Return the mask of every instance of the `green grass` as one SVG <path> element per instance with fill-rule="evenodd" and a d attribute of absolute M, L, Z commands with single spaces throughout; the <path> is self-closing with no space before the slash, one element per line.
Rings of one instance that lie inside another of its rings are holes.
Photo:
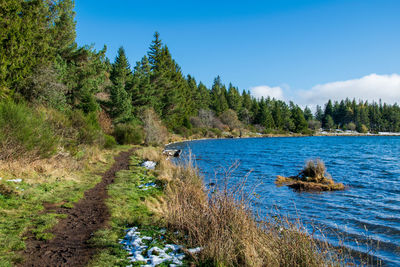
<path fill-rule="evenodd" d="M 109 197 L 107 203 L 111 213 L 111 216 L 108 229 L 97 231 L 91 241 L 94 246 L 100 249 L 99 253 L 88 266 L 125 266 L 130 264 L 127 258 L 128 254 L 118 242 L 125 236 L 125 230 L 133 226 L 139 227 L 139 231 L 145 235 L 153 237 L 158 241 L 151 246 L 157 246 L 162 247 L 162 243 L 159 238 L 160 234 L 161 223 L 156 220 L 153 212 L 145 205 L 144 201 L 159 197 L 163 194 L 163 190 L 158 186 L 145 191 L 139 188 L 139 185 L 152 182 L 156 182 L 156 177 L 149 171 L 138 165 L 142 161 L 136 157 L 131 157 L 131 169 L 118 172 L 115 181 L 108 188 Z M 144 263 L 135 263 L 131 266 L 139 266 Z"/>
<path fill-rule="evenodd" d="M 12 194 L 8 196 L 0 195 L 0 266 L 12 266 L 22 261 L 21 256 L 19 252 L 25 248 L 25 241 L 29 232 L 35 235 L 36 238 L 42 240 L 49 240 L 53 236 L 46 231 L 53 227 L 60 219 L 65 217 L 65 215 L 52 212 L 46 213 L 43 212 L 43 203 L 59 203 L 65 207 L 73 207 L 74 203 L 83 197 L 85 191 L 91 188 L 100 181 L 101 176 L 92 174 L 105 171 L 110 167 L 113 162 L 111 153 L 107 159 L 107 163 L 97 163 L 85 169 L 79 171 L 78 180 L 72 181 L 65 181 L 52 179 L 52 182 L 42 183 L 15 183 L 5 182 L 5 178 L 0 182 L 13 189 L 18 194 Z"/>

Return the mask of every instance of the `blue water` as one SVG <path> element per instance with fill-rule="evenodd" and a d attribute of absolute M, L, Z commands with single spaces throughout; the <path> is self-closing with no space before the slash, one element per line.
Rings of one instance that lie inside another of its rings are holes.
<path fill-rule="evenodd" d="M 203 174 L 206 183 L 214 180 L 236 161 L 241 163 L 231 177 L 233 181 L 241 179 L 251 171 L 247 184 L 247 190 L 254 190 L 258 197 L 254 199 L 254 208 L 263 214 L 274 212 L 292 218 L 300 218 L 308 229 L 315 228 L 321 229 L 325 232 L 330 243 L 337 245 L 339 239 L 345 240 L 345 246 L 357 251 L 366 252 L 382 260 L 384 265 L 393 266 L 400 266 L 400 137 L 297 137 L 283 138 L 260 138 L 203 140 L 174 144 L 170 148 L 182 148 L 186 152 L 190 149 L 195 156 L 197 165 Z M 345 191 L 318 193 L 298 193 L 286 187 L 276 187 L 274 181 L 277 175 L 289 176 L 297 174 L 302 168 L 306 160 L 317 157 L 323 160 L 335 181 L 348 185 L 349 189 Z M 368 238 L 369 246 L 363 244 Z"/>

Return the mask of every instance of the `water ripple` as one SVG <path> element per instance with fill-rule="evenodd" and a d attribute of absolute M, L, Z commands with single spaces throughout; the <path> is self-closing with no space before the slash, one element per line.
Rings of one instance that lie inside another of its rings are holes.
<path fill-rule="evenodd" d="M 400 266 L 400 137 L 303 137 L 299 138 L 260 138 L 207 140 L 176 144 L 171 147 L 182 148 L 186 153 L 189 147 L 198 158 L 197 164 L 207 180 L 213 179 L 217 169 L 222 176 L 221 166 L 226 168 L 236 160 L 240 160 L 240 166 L 231 178 L 238 181 L 252 169 L 252 173 L 248 180 L 249 190 L 253 190 L 257 184 L 256 191 L 259 197 L 254 204 L 254 208 L 265 215 L 278 208 L 280 214 L 301 219 L 311 232 L 314 226 L 324 230 L 329 241 L 333 244 L 337 244 L 340 237 L 345 237 L 345 245 L 349 248 L 368 253 L 381 259 L 389 266 Z M 320 158 L 325 161 L 328 171 L 334 179 L 349 186 L 347 191 L 320 194 L 312 193 L 297 193 L 285 187 L 277 188 L 274 184 L 275 175 L 284 175 L 288 176 L 297 174 L 307 159 Z M 374 246 L 374 250 L 361 242 L 362 240 L 368 242 Z"/>

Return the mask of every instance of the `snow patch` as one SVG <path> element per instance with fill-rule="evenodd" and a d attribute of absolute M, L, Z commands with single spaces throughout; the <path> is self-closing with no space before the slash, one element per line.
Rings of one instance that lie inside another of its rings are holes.
<path fill-rule="evenodd" d="M 21 183 L 22 181 L 22 179 L 11 179 L 9 180 L 6 181 L 8 182 Z"/>
<path fill-rule="evenodd" d="M 152 183 L 148 183 L 139 185 L 138 188 L 139 188 L 145 191 L 153 187 L 156 187 L 156 185 L 153 181 Z"/>
<path fill-rule="evenodd" d="M 156 165 L 156 162 L 150 161 L 146 161 L 142 163 L 141 166 L 145 167 L 147 169 L 154 170 Z"/>
<path fill-rule="evenodd" d="M 200 253 L 199 252 L 203 249 L 201 247 L 197 247 L 197 248 L 188 249 L 188 252 L 192 254 Z"/>
<path fill-rule="evenodd" d="M 172 262 L 171 266 L 181 266 L 184 258 L 185 254 L 181 252 L 181 246 L 173 244 L 166 244 L 164 248 L 154 247 L 149 248 L 143 241 L 146 240 L 150 241 L 153 238 L 144 236 L 141 237 L 137 227 L 132 228 L 127 230 L 127 233 L 123 240 L 120 242 L 124 247 L 124 249 L 128 251 L 130 256 L 129 259 L 132 262 L 142 262 L 146 263 L 143 266 L 156 266 L 164 262 Z"/>

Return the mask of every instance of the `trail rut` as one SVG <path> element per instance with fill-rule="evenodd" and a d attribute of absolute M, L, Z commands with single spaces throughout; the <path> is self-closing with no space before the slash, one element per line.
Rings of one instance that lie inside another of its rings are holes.
<path fill-rule="evenodd" d="M 96 248 L 91 247 L 88 242 L 94 232 L 105 227 L 110 216 L 105 200 L 108 196 L 107 191 L 107 186 L 114 182 L 115 175 L 119 170 L 129 169 L 129 160 L 133 150 L 132 148 L 130 151 L 122 152 L 115 157 L 115 162 L 109 170 L 102 174 L 102 180 L 93 188 L 85 192 L 84 197 L 70 209 L 63 208 L 59 207 L 54 210 L 58 213 L 66 214 L 67 218 L 63 219 L 53 228 L 49 232 L 53 234 L 54 238 L 48 241 L 40 241 L 33 238 L 28 238 L 26 250 L 23 252 L 24 262 L 19 266 L 86 266 L 89 261 L 96 252 Z"/>

